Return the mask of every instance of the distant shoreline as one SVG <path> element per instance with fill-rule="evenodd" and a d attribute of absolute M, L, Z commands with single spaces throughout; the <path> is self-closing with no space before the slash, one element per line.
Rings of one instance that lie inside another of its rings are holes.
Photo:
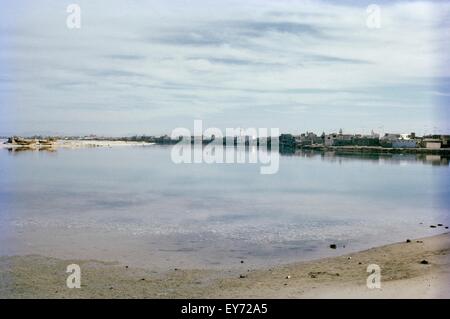
<path fill-rule="evenodd" d="M 395 148 L 375 146 L 336 146 L 314 145 L 306 145 L 288 149 L 281 147 L 279 153 L 286 154 L 294 153 L 297 150 L 324 152 L 339 152 L 339 154 L 356 154 L 360 153 L 371 154 L 422 154 L 450 156 L 450 148 L 431 149 L 429 148 Z M 163 145 L 168 145 L 165 143 L 134 141 L 125 141 L 118 139 L 113 139 L 109 140 L 105 139 L 94 139 L 90 140 L 86 139 L 57 139 L 53 144 L 39 145 L 18 145 L 14 144 L 0 143 L 0 148 L 13 149 L 26 149 L 33 150 L 46 149 L 69 148 L 98 147 L 134 146 Z"/>

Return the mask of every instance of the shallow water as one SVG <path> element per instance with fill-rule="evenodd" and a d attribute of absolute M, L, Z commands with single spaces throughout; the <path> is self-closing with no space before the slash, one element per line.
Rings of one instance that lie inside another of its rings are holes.
<path fill-rule="evenodd" d="M 432 229 L 428 225 L 440 223 L 449 224 L 450 191 L 448 185 L 450 174 L 448 161 L 434 157 L 418 157 L 414 155 L 379 156 L 337 156 L 333 154 L 304 153 L 281 157 L 279 172 L 273 175 L 260 175 L 260 164 L 174 164 L 170 157 L 170 147 L 154 146 L 143 147 L 61 149 L 55 152 L 36 151 L 18 152 L 0 151 L 0 255 L 35 254 L 71 259 L 87 258 L 116 261 L 150 268 L 185 267 L 242 267 L 239 260 L 245 260 L 245 267 L 256 267 L 336 255 L 398 241 L 445 232 L 443 227 Z M 328 249 L 331 242 L 339 245 L 337 250 Z"/>

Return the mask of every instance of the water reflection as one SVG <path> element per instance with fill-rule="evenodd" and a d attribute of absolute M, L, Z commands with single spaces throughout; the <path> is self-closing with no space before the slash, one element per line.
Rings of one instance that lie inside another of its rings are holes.
<path fill-rule="evenodd" d="M 9 153 L 14 154 L 24 152 L 36 151 L 51 152 L 55 152 L 58 150 L 54 147 L 50 146 L 46 146 L 44 147 L 37 147 L 33 148 L 29 147 L 6 147 L 6 149 Z"/>
<path fill-rule="evenodd" d="M 448 160 L 438 156 L 407 154 L 340 154 L 336 152 L 298 151 L 290 155 L 280 156 L 280 170 L 274 175 L 262 175 L 256 164 L 177 164 L 170 160 L 172 147 L 154 145 L 148 147 L 59 149 L 55 152 L 0 151 L 0 254 L 39 254 L 65 258 L 92 258 L 133 262 L 138 265 L 177 266 L 231 265 L 245 257 L 255 266 L 328 256 L 330 242 L 346 245 L 348 252 L 411 238 L 431 235 L 444 229 L 430 229 L 428 225 L 440 223 L 449 224 L 448 202 L 440 199 L 450 198 L 448 184 L 449 177 Z M 247 156 L 253 150 L 231 147 L 224 151 Z M 421 163 L 446 166 L 439 170 Z"/>
<path fill-rule="evenodd" d="M 293 153 L 287 154 L 281 154 L 284 156 L 292 156 L 306 158 L 320 158 L 325 161 L 334 162 L 367 161 L 377 163 L 395 164 L 402 165 L 410 163 L 417 163 L 430 164 L 436 166 L 449 166 L 449 157 L 443 155 L 425 154 L 399 154 L 377 153 L 348 153 L 337 151 L 326 151 L 304 150 L 298 150 Z"/>
<path fill-rule="evenodd" d="M 363 161 L 378 163 L 395 164 L 402 165 L 416 163 L 421 163 L 436 166 L 449 166 L 449 156 L 436 154 L 388 153 L 370 153 L 368 152 L 360 153 L 341 151 L 331 151 L 307 150 L 300 149 L 293 151 L 285 151 L 281 148 L 279 152 L 281 156 L 291 157 L 312 158 L 319 158 L 324 161 L 342 163 L 340 162 Z M 243 146 L 223 146 L 224 154 L 233 153 L 236 158 L 245 161 L 249 155 L 262 151 L 256 146 L 252 146 L 247 145 Z M 59 150 L 55 147 L 51 146 L 29 147 L 3 147 L 12 155 L 24 152 L 44 152 L 53 153 Z M 168 146 L 162 145 L 161 148 L 171 149 L 174 146 Z M 275 151 L 268 149 L 263 150 L 268 154 Z M 194 153 L 196 147 L 192 146 L 192 153 Z M 203 150 L 206 146 L 198 146 Z"/>

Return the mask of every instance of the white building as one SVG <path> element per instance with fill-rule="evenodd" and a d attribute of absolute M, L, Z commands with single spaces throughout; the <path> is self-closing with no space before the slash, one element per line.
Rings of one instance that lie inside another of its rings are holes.
<path fill-rule="evenodd" d="M 423 143 L 425 147 L 425 148 L 430 149 L 440 149 L 442 146 L 442 141 L 439 139 L 425 139 L 424 138 Z"/>

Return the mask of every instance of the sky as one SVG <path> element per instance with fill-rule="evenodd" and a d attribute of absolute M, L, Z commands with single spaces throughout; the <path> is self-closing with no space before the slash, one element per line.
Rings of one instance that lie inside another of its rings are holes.
<path fill-rule="evenodd" d="M 450 101 L 450 3 L 446 1 L 378 1 L 197 0 L 103 1 L 95 0 L 47 1 L 0 1 L 0 135 L 21 135 L 44 134 L 76 135 L 95 134 L 99 135 L 168 134 L 177 127 L 193 128 L 193 120 L 202 119 L 205 127 L 217 127 L 223 130 L 230 127 L 279 128 L 281 132 L 336 132 L 341 128 L 347 133 L 394 132 L 400 133 L 413 132 L 418 134 L 449 133 Z M 67 28 L 67 6 L 75 2 L 81 9 L 81 28 Z M 380 8 L 380 28 L 369 28 L 367 6 L 372 3 Z"/>

